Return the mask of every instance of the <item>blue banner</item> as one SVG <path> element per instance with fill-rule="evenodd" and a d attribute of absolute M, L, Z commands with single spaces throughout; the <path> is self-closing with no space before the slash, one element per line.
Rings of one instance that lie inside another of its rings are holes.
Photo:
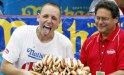
<path fill-rule="evenodd" d="M 84 17 L 79 16 L 73 17 L 67 16 L 63 16 L 62 18 L 62 22 L 59 28 L 58 27 L 58 31 L 62 33 L 68 37 L 71 41 L 73 43 L 73 47 L 74 53 L 79 52 L 80 49 L 82 44 L 83 44 L 83 43 L 87 38 L 88 37 L 97 32 L 97 30 L 95 26 L 94 20 L 94 16 L 82 16 Z M 38 25 L 38 22 L 36 20 L 36 16 L 1 16 L 0 23 L 0 52 L 2 52 L 5 48 L 8 41 L 11 35 L 14 30 L 15 29 L 20 26 L 25 25 Z M 124 28 L 123 26 L 124 20 L 124 18 L 123 15 L 119 21 L 119 24 L 121 28 Z"/>
<path fill-rule="evenodd" d="M 62 22 L 61 22 L 59 27 L 58 30 L 61 33 L 67 36 L 71 41 L 73 45 L 73 51 L 75 54 L 75 58 L 79 59 L 79 50 L 80 50 L 83 43 L 87 38 L 93 34 L 97 33 L 97 30 L 95 26 L 94 20 L 94 16 L 82 16 L 84 17 L 80 16 L 73 17 L 67 16 L 62 16 Z M 36 16 L 0 16 L 0 64 L 1 66 L 2 57 L 2 53 L 6 46 L 14 30 L 18 27 L 24 25 L 38 25 L 38 22 L 36 20 Z M 121 17 L 118 24 L 119 24 L 119 25 L 123 30 L 124 28 L 124 16 L 121 16 Z"/>
<path fill-rule="evenodd" d="M 88 13 L 90 4 L 91 4 L 92 0 L 10 0 L 12 1 L 8 0 L 1 0 L 3 4 L 3 9 L 2 7 L 3 14 L 8 15 L 37 15 L 38 12 L 40 12 L 40 5 L 41 7 L 44 3 L 51 2 L 55 3 L 60 6 L 62 10 L 62 14 L 67 16 L 68 15 L 86 15 Z"/>

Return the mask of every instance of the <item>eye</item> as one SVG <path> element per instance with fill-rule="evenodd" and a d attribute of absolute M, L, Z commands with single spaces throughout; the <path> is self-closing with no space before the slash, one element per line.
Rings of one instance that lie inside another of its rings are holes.
<path fill-rule="evenodd" d="M 49 16 L 47 15 L 43 15 L 43 18 L 47 18 Z"/>
<path fill-rule="evenodd" d="M 107 17 L 102 17 L 102 20 L 105 21 L 109 20 L 109 18 Z"/>
<path fill-rule="evenodd" d="M 100 20 L 100 16 L 99 18 L 98 16 L 94 19 L 99 20 Z"/>
<path fill-rule="evenodd" d="M 98 22 L 99 20 L 106 21 L 107 21 L 111 18 L 107 17 L 101 17 L 97 16 L 95 18 Z"/>
<path fill-rule="evenodd" d="M 57 20 L 57 19 L 54 15 L 52 18 L 53 20 Z"/>

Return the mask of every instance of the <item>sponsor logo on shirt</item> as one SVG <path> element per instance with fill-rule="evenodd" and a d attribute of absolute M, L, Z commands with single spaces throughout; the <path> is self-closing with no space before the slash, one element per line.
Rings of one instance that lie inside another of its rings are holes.
<path fill-rule="evenodd" d="M 22 69 L 24 69 L 30 71 L 31 70 L 34 63 L 35 62 L 28 62 L 22 65 Z"/>
<path fill-rule="evenodd" d="M 46 55 L 44 54 L 42 54 L 38 52 L 34 52 L 36 51 L 30 48 L 27 49 L 28 55 L 29 57 L 39 60 L 44 59 L 42 58 Z"/>
<path fill-rule="evenodd" d="M 117 52 L 113 49 L 109 49 L 111 50 L 107 50 L 107 54 L 115 54 Z"/>
<path fill-rule="evenodd" d="M 7 49 L 6 48 L 4 52 L 7 54 L 9 53 L 9 50 Z"/>

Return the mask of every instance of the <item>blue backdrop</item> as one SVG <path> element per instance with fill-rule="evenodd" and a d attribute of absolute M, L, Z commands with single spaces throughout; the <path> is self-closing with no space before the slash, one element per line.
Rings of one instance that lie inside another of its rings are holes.
<path fill-rule="evenodd" d="M 44 4 L 44 3 L 51 2 L 58 4 L 61 8 L 62 10 L 62 14 L 67 16 L 68 15 L 83 15 L 88 13 L 89 7 L 91 3 L 92 0 L 0 0 L 1 1 L 3 2 L 3 7 L 1 8 L 3 12 L 3 14 L 8 15 L 35 15 L 39 12 L 40 8 L 40 6 Z"/>
<path fill-rule="evenodd" d="M 75 58 L 79 59 L 79 50 L 80 50 L 83 43 L 88 37 L 97 32 L 97 30 L 95 26 L 94 20 L 94 16 L 82 16 L 84 17 L 80 16 L 73 17 L 67 16 L 62 16 L 62 21 L 59 26 L 58 31 L 67 36 L 71 41 L 73 45 L 73 51 L 75 54 Z M 10 37 L 11 37 L 11 35 L 16 28 L 23 25 L 38 25 L 38 22 L 36 20 L 36 16 L 0 16 L 0 64 L 1 66 L 2 57 L 2 53 L 6 46 L 8 42 Z M 118 24 L 119 24 L 119 25 L 123 30 L 124 28 L 124 16 L 121 16 L 121 17 Z"/>

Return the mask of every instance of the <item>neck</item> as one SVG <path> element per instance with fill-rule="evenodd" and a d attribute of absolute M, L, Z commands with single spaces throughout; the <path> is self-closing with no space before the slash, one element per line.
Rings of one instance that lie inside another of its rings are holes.
<path fill-rule="evenodd" d="M 102 34 L 102 39 L 105 39 L 109 36 L 107 34 Z"/>
<path fill-rule="evenodd" d="M 108 36 L 112 34 L 114 30 L 110 31 L 112 32 L 104 33 L 102 33 L 102 39 L 106 39 Z"/>
<path fill-rule="evenodd" d="M 37 34 L 39 40 L 44 43 L 48 43 L 49 42 L 53 39 L 54 35 L 55 34 L 51 34 L 50 36 L 43 35 L 42 31 L 41 30 L 39 26 L 36 30 L 36 34 Z"/>

